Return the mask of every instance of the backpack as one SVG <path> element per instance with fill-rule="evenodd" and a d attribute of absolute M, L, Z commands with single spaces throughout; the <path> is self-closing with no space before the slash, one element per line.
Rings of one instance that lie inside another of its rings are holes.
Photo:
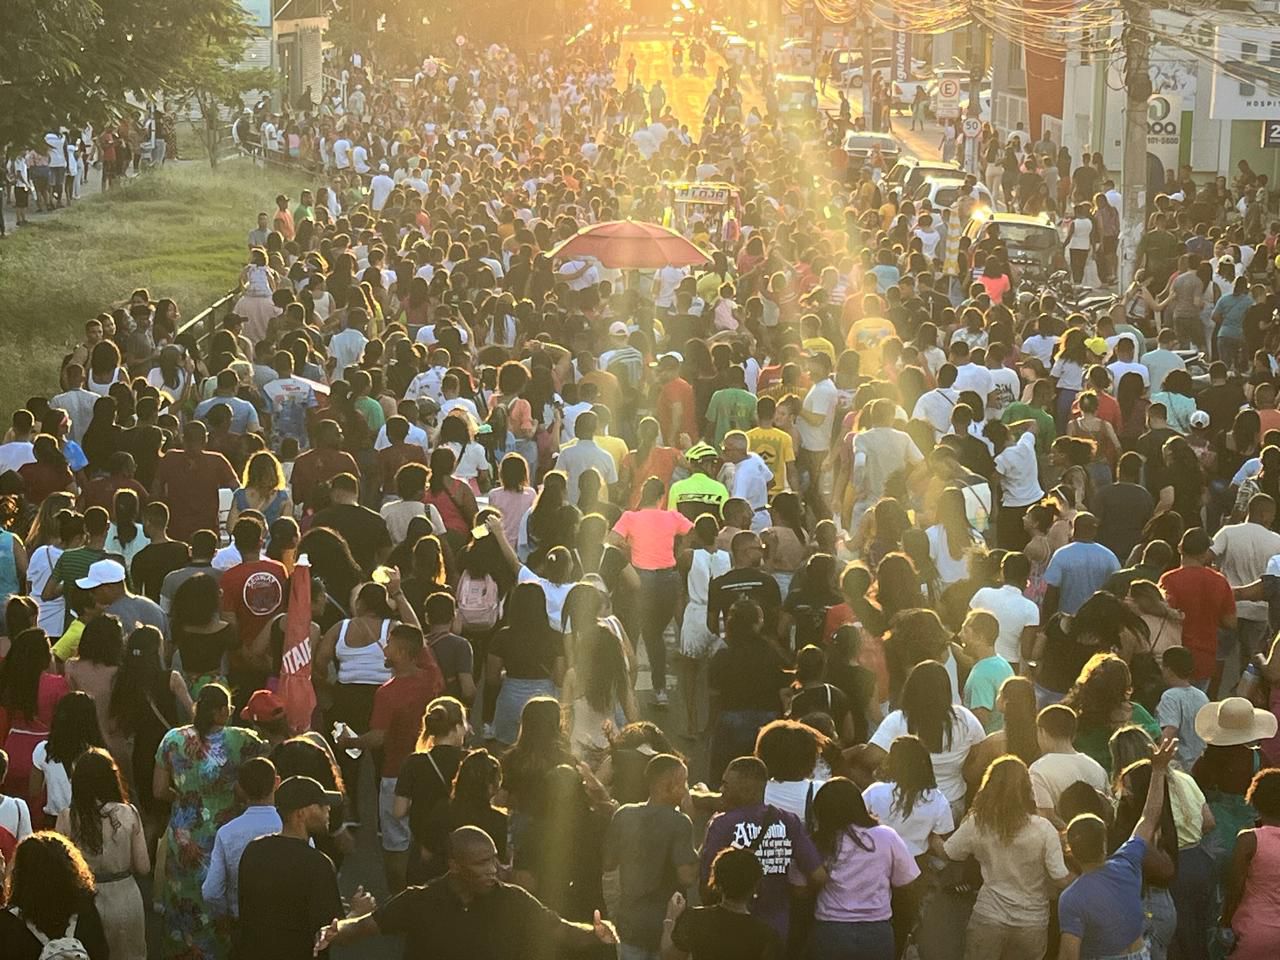
<path fill-rule="evenodd" d="M 497 583 L 487 574 L 480 578 L 473 578 L 468 572 L 463 572 L 457 585 L 457 610 L 463 629 L 487 630 L 493 628 L 497 621 L 499 605 L 499 592 Z"/>
<path fill-rule="evenodd" d="M 75 937 L 78 916 L 73 915 L 70 920 L 65 935 L 59 938 L 51 939 L 45 935 L 29 921 L 24 921 L 28 929 L 43 947 L 37 960 L 90 960 L 90 955 L 80 940 Z M 9 911 L 20 919 L 24 919 L 20 911 L 15 907 Z"/>

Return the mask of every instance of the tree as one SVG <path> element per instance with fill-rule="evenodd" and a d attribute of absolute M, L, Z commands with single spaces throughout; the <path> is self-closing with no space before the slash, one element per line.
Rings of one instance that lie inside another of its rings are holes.
<path fill-rule="evenodd" d="M 39 144 L 42 133 L 59 124 L 102 123 L 137 110 L 137 104 L 167 93 L 182 96 L 203 88 L 206 101 L 225 103 L 233 86 L 244 90 L 271 84 L 261 71 L 235 70 L 255 29 L 239 0 L 6 0 L 0 37 L 0 144 L 22 147 Z"/>

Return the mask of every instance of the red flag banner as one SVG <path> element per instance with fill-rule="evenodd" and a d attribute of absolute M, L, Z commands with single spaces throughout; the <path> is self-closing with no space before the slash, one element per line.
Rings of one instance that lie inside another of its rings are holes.
<path fill-rule="evenodd" d="M 311 679 L 311 574 L 308 558 L 304 555 L 299 558 L 291 576 L 289 603 L 286 617 L 282 661 L 278 691 L 286 706 L 286 715 L 291 729 L 296 735 L 309 729 L 317 700 Z"/>

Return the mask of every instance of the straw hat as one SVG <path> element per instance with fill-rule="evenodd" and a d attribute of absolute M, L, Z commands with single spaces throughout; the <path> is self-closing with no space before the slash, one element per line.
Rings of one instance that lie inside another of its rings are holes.
<path fill-rule="evenodd" d="M 1267 710 L 1254 708 L 1248 700 L 1242 697 L 1230 697 L 1221 701 L 1207 703 L 1197 712 L 1194 725 L 1196 733 L 1209 745 L 1222 747 L 1246 744 L 1273 737 L 1277 734 L 1278 722 L 1276 716 Z"/>

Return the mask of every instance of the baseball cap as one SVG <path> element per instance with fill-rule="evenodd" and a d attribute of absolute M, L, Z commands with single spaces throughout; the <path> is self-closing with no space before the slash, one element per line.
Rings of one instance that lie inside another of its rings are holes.
<path fill-rule="evenodd" d="M 104 559 L 95 562 L 91 565 L 86 576 L 76 580 L 76 584 L 80 589 L 91 590 L 103 585 L 120 583 L 124 582 L 126 577 L 125 568 L 115 560 Z"/>
<path fill-rule="evenodd" d="M 629 329 L 626 323 L 622 321 L 615 321 L 608 327 L 608 333 L 612 336 L 620 336 L 624 337 L 629 335 Z"/>
<path fill-rule="evenodd" d="M 1101 337 L 1092 337 L 1085 340 L 1085 347 L 1098 356 L 1105 356 L 1108 351 L 1106 340 Z"/>
<path fill-rule="evenodd" d="M 1200 410 L 1196 410 L 1190 414 L 1189 422 L 1192 427 L 1202 429 L 1207 428 L 1210 424 L 1210 417 L 1207 412 Z"/>
<path fill-rule="evenodd" d="M 685 453 L 685 457 L 688 461 L 694 462 L 718 456 L 716 449 L 711 445 L 705 442 L 700 442 L 690 447 Z"/>
<path fill-rule="evenodd" d="M 282 699 L 274 692 L 265 689 L 261 689 L 254 692 L 248 700 L 240 715 L 242 720 L 253 722 L 264 722 L 277 719 L 283 715 L 285 710 L 285 705 Z"/>
<path fill-rule="evenodd" d="M 282 815 L 315 804 L 331 807 L 339 805 L 342 801 L 342 794 L 327 790 L 314 778 L 303 776 L 291 776 L 281 783 L 275 792 L 275 806 Z"/>
<path fill-rule="evenodd" d="M 669 358 L 670 358 L 679 363 L 683 363 L 683 355 L 677 351 L 667 351 L 657 355 L 656 359 L 659 363 Z"/>

